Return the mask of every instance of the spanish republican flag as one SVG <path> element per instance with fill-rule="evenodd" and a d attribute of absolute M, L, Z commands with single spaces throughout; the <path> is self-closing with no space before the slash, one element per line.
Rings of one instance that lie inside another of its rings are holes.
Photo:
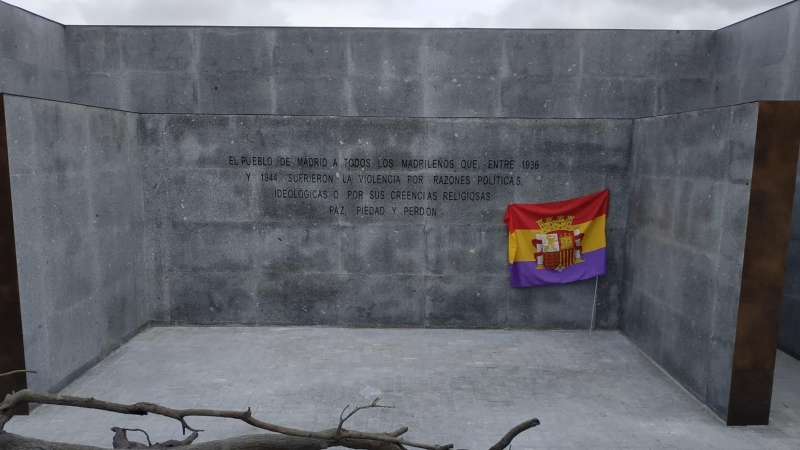
<path fill-rule="evenodd" d="M 558 202 L 538 204 L 512 204 L 508 206 L 504 220 L 509 230 L 508 252 L 512 288 L 552 284 L 562 284 L 592 278 L 606 273 L 606 242 L 605 227 L 609 204 L 609 189 L 582 197 Z"/>

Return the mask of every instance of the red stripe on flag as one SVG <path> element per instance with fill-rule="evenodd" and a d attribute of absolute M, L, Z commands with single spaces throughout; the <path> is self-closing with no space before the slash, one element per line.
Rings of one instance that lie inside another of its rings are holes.
<path fill-rule="evenodd" d="M 568 267 L 574 264 L 574 250 L 570 249 L 568 250 L 563 250 L 561 251 L 561 255 L 563 262 L 562 266 L 563 265 L 564 267 Z"/>
<path fill-rule="evenodd" d="M 599 192 L 578 198 L 556 202 L 536 204 L 509 204 L 504 219 L 509 231 L 513 233 L 517 229 L 540 229 L 536 221 L 548 217 L 567 216 L 574 215 L 573 224 L 578 224 L 588 222 L 601 215 L 608 214 L 610 190 L 606 189 Z"/>

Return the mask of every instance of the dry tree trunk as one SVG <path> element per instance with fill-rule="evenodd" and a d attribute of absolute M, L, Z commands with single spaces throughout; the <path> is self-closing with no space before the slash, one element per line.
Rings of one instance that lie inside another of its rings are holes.
<path fill-rule="evenodd" d="M 370 404 L 355 408 L 346 415 L 349 405 L 341 412 L 338 427 L 320 431 L 309 431 L 290 428 L 261 421 L 253 417 L 249 408 L 245 411 L 234 411 L 203 409 L 192 409 L 178 410 L 151 403 L 120 404 L 88 398 L 45 393 L 26 389 L 9 395 L 0 403 L 0 450 L 101 450 L 97 447 L 45 441 L 17 435 L 4 431 L 4 426 L 13 416 L 14 411 L 18 406 L 29 403 L 51 404 L 101 410 L 123 414 L 138 415 L 156 414 L 179 421 L 184 432 L 188 430 L 193 433 L 184 440 L 175 440 L 149 445 L 127 440 L 124 428 L 114 427 L 115 436 L 113 440 L 114 448 L 149 448 L 153 449 L 189 447 L 193 450 L 321 450 L 331 447 L 343 447 L 360 450 L 408 450 L 407 446 L 426 450 L 453 450 L 453 444 L 441 445 L 427 444 L 410 441 L 400 437 L 408 431 L 407 427 L 385 433 L 368 433 L 346 429 L 342 427 L 348 419 L 361 410 L 372 408 L 392 408 L 379 404 L 379 397 Z M 238 419 L 256 428 L 270 432 L 269 434 L 247 435 L 221 440 L 192 444 L 202 430 L 193 429 L 186 421 L 186 417 L 214 417 Z M 504 450 L 517 435 L 540 424 L 539 420 L 534 418 L 515 426 L 489 450 Z"/>
<path fill-rule="evenodd" d="M 221 440 L 211 441 L 190 445 L 191 450 L 322 450 L 330 447 L 326 441 L 312 438 L 300 438 L 276 434 L 261 434 L 257 435 L 247 435 Z M 0 450 L 108 450 L 98 447 L 45 441 L 21 436 L 10 433 L 2 433 L 0 437 Z"/>

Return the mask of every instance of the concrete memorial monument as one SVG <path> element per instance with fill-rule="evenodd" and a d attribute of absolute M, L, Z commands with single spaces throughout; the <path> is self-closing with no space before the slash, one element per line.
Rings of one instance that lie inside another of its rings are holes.
<path fill-rule="evenodd" d="M 0 162 L 0 229 L 3 260 L 2 333 L 13 348 L 0 368 L 36 367 L 40 376 L 1 379 L 2 387 L 57 390 L 148 324 L 210 324 L 589 329 L 596 291 L 596 327 L 622 330 L 638 347 L 730 425 L 767 422 L 776 347 L 800 354 L 799 196 L 794 195 L 800 134 L 800 5 L 796 2 L 724 29 L 712 31 L 314 29 L 266 28 L 62 26 L 0 2 Z M 606 219 L 606 274 L 598 280 L 514 290 L 508 280 L 508 231 L 502 220 L 510 203 L 548 203 L 606 190 L 611 192 Z"/>

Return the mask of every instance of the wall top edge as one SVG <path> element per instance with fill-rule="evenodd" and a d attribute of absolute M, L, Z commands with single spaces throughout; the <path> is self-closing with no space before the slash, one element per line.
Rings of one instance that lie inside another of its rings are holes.
<path fill-rule="evenodd" d="M 159 29 L 209 29 L 222 30 L 243 29 L 266 30 L 329 30 L 352 31 L 401 31 L 434 32 L 482 31 L 489 32 L 522 32 L 526 31 L 533 32 L 614 32 L 683 33 L 705 33 L 712 34 L 717 30 L 709 29 L 651 29 L 629 28 L 517 28 L 439 27 L 335 27 L 313 26 L 263 26 L 241 25 L 118 25 L 112 24 L 94 25 L 60 24 L 67 29 L 90 28 L 115 28 L 146 29 L 150 28 Z"/>
<path fill-rule="evenodd" d="M 531 121 L 546 120 L 595 120 L 616 121 L 620 122 L 678 115 L 710 110 L 723 109 L 746 105 L 754 105 L 762 103 L 800 103 L 800 101 L 767 100 L 744 102 L 683 111 L 645 116 L 629 117 L 522 117 L 500 116 L 401 116 L 379 115 L 296 115 L 261 113 L 220 113 L 198 112 L 144 112 L 119 109 L 74 102 L 56 100 L 39 97 L 0 92 L 0 97 L 13 97 L 36 100 L 45 102 L 58 103 L 131 114 L 144 115 L 193 116 L 234 116 L 238 117 L 245 116 L 298 117 L 340 118 L 387 119 L 440 119 L 477 120 L 502 120 L 506 121 L 521 120 Z"/>

